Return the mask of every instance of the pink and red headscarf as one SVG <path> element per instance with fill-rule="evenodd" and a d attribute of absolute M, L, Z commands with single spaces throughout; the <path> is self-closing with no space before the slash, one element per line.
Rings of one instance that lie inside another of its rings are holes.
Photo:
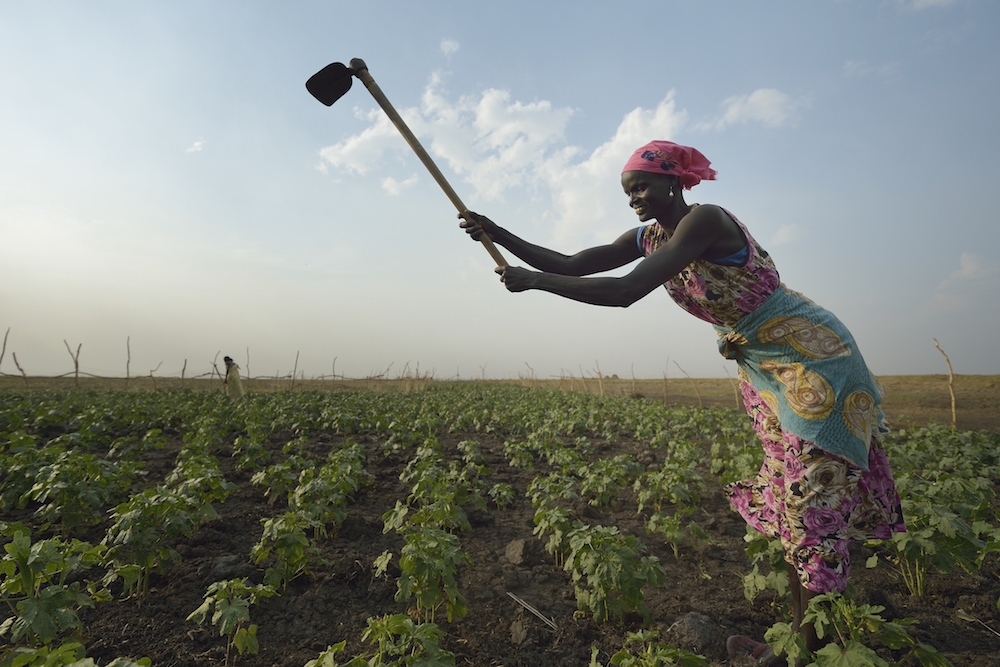
<path fill-rule="evenodd" d="M 667 141 L 655 140 L 637 149 L 626 163 L 622 171 L 643 171 L 677 176 L 685 189 L 690 189 L 703 180 L 715 180 L 717 172 L 710 167 L 710 161 L 696 149 Z"/>

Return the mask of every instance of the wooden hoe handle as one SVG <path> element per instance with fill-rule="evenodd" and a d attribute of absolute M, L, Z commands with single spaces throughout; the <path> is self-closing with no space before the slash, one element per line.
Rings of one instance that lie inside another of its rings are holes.
<path fill-rule="evenodd" d="M 467 208 L 402 118 L 394 108 L 371 76 L 363 60 L 356 58 L 350 61 L 350 66 L 357 78 L 361 80 L 418 157 L 459 212 L 465 215 L 469 212 Z M 508 264 L 487 234 L 483 234 L 480 240 L 496 263 L 498 267 L 506 268 Z"/>

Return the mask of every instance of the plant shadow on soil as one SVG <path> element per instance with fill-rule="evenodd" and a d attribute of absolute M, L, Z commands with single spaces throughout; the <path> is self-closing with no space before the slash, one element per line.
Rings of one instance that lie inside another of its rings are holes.
<path fill-rule="evenodd" d="M 438 436 L 447 457 L 458 457 L 457 442 L 475 439 L 492 473 L 488 483 L 506 482 L 516 490 L 512 506 L 469 513 L 473 531 L 460 534 L 462 548 L 473 562 L 459 569 L 459 586 L 468 604 L 469 615 L 452 623 L 437 619 L 445 634 L 441 646 L 455 654 L 457 665 L 522 666 L 589 665 L 592 645 L 599 647 L 602 665 L 622 646 L 626 633 L 643 627 L 639 617 L 626 617 L 624 624 L 595 625 L 588 617 L 578 618 L 570 575 L 556 566 L 533 533 L 532 508 L 524 493 L 533 477 L 546 469 L 522 470 L 509 467 L 503 453 L 503 436 L 469 432 Z M 407 603 L 395 602 L 395 577 L 375 577 L 373 562 L 387 548 L 398 556 L 403 541 L 393 533 L 383 535 L 381 515 L 410 492 L 399 479 L 406 456 L 386 457 L 374 437 L 354 436 L 367 449 L 367 468 L 376 481 L 359 492 L 338 532 L 319 542 L 322 562 L 291 584 L 287 592 L 250 608 L 253 622 L 259 625 L 260 653 L 238 657 L 236 665 L 300 667 L 334 642 L 348 641 L 342 659 L 372 651 L 361 639 L 369 617 L 407 612 Z M 250 473 L 238 470 L 226 451 L 217 452 L 226 478 L 238 487 L 217 509 L 220 516 L 175 545 L 183 560 L 153 577 L 148 595 L 106 603 L 81 611 L 88 655 L 102 664 L 117 656 L 150 657 L 155 667 L 224 664 L 225 640 L 212 625 L 199 626 L 184 619 L 201 604 L 207 587 L 215 581 L 242 576 L 261 583 L 265 566 L 252 563 L 248 554 L 261 533 L 261 519 L 284 512 L 284 499 L 269 503 L 261 487 L 250 485 Z M 612 507 L 598 510 L 581 502 L 573 509 L 586 524 L 617 525 L 623 533 L 636 535 L 666 570 L 665 586 L 646 589 L 646 601 L 655 616 L 650 627 L 660 632 L 660 640 L 700 653 L 716 665 L 750 665 L 749 658 L 728 659 L 724 648 L 727 635 L 742 634 L 760 640 L 769 626 L 782 618 L 782 601 L 767 593 L 747 602 L 741 580 L 751 567 L 744 551 L 744 523 L 729 506 L 720 487 L 706 469 L 700 470 L 708 485 L 697 521 L 710 536 L 707 544 L 681 547 L 678 559 L 661 536 L 646 534 L 631 491 L 624 492 Z M 910 597 L 902 581 L 885 562 L 869 571 L 863 565 L 870 552 L 860 546 L 853 553 L 852 579 L 859 602 L 884 605 L 886 619 L 916 617 L 920 622 L 911 633 L 940 650 L 956 666 L 983 667 L 1000 665 L 1000 640 L 981 627 L 957 618 L 959 608 L 994 626 L 999 626 L 1000 568 L 994 555 L 979 573 L 929 574 L 926 597 Z M 646 464 L 661 462 L 663 454 L 636 440 L 624 439 L 613 445 L 594 439 L 593 458 L 627 453 Z M 169 472 L 182 443 L 177 438 L 146 460 L 147 481 L 154 485 Z M 307 451 L 319 460 L 345 440 L 338 436 L 319 434 L 312 437 Z M 700 633 L 682 634 L 676 621 L 694 612 L 708 620 Z M 559 629 L 553 631 L 508 596 L 510 591 L 555 621 Z M 294 434 L 273 434 L 267 445 L 276 456 Z M 79 537 L 95 544 L 102 539 L 105 525 Z M 31 525 L 27 510 L 22 520 Z"/>

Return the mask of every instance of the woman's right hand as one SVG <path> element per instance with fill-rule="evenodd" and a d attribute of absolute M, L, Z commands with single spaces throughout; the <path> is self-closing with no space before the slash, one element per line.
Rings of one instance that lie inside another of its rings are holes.
<path fill-rule="evenodd" d="M 457 214 L 461 220 L 460 225 L 474 241 L 480 241 L 484 233 L 488 236 L 490 240 L 495 240 L 499 226 L 486 217 L 470 211 Z"/>

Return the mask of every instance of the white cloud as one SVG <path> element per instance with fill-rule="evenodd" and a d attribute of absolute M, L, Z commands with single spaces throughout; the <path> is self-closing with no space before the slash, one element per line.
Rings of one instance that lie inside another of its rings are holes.
<path fill-rule="evenodd" d="M 565 130 L 575 110 L 555 107 L 548 101 L 521 102 L 513 99 L 509 91 L 488 89 L 475 96 L 464 96 L 454 100 L 445 93 L 440 75 L 434 75 L 426 88 L 419 107 L 399 111 L 438 164 L 446 165 L 473 188 L 476 201 L 500 201 L 511 189 L 525 189 L 551 199 L 550 213 L 544 217 L 552 224 L 554 241 L 580 243 L 582 239 L 612 240 L 621 230 L 622 213 L 630 220 L 617 176 L 631 151 L 654 138 L 671 139 L 686 122 L 686 112 L 677 110 L 672 91 L 653 109 L 636 108 L 624 117 L 612 137 L 589 153 L 566 142 Z M 371 123 L 365 130 L 319 152 L 331 167 L 361 175 L 382 165 L 387 151 L 410 152 L 382 112 L 378 109 L 360 116 Z M 400 182 L 393 177 L 383 179 L 383 187 L 393 195 L 414 182 L 412 178 Z"/>
<path fill-rule="evenodd" d="M 442 53 L 449 56 L 458 51 L 460 47 L 459 43 L 457 41 L 449 39 L 442 39 L 440 46 Z"/>
<path fill-rule="evenodd" d="M 939 285 L 939 290 L 959 283 L 969 281 L 977 281 L 989 278 L 998 274 L 998 267 L 992 266 L 981 256 L 966 252 L 961 255 L 959 259 L 960 268 L 951 274 Z"/>
<path fill-rule="evenodd" d="M 580 149 L 567 148 L 548 160 L 542 174 L 552 189 L 553 202 L 556 215 L 553 234 L 555 242 L 565 242 L 589 237 L 607 243 L 622 231 L 621 213 L 629 216 L 619 178 L 621 168 L 634 149 L 653 139 L 673 140 L 686 121 L 686 111 L 677 111 L 672 90 L 654 109 L 635 108 L 625 116 L 612 137 L 580 162 L 571 163 Z"/>
<path fill-rule="evenodd" d="M 384 112 L 377 108 L 365 113 L 356 110 L 356 115 L 373 123 L 362 132 L 334 145 L 321 149 L 320 156 L 334 167 L 357 174 L 363 175 L 379 161 L 386 149 L 406 147 L 398 132 Z M 406 113 L 400 112 L 405 118 Z"/>
<path fill-rule="evenodd" d="M 940 282 L 931 298 L 920 307 L 920 312 L 927 313 L 955 312 L 995 300 L 995 295 L 1000 289 L 1000 265 L 991 262 L 982 256 L 966 252 L 959 257 L 959 267 Z"/>
<path fill-rule="evenodd" d="M 791 243 L 797 240 L 801 237 L 801 228 L 795 224 L 787 224 L 779 227 L 768 242 L 768 246 L 776 246 Z"/>
<path fill-rule="evenodd" d="M 798 109 L 809 106 L 805 99 L 794 100 L 790 95 L 773 88 L 760 88 L 747 95 L 732 96 L 723 101 L 724 112 L 712 121 L 697 123 L 696 130 L 721 130 L 731 125 L 752 122 L 760 123 L 768 127 L 777 128 L 793 122 Z"/>
<path fill-rule="evenodd" d="M 402 181 L 398 181 L 392 177 L 387 177 L 382 180 L 382 187 L 385 192 L 391 196 L 397 196 L 403 192 L 403 191 L 412 187 L 419 181 L 418 177 L 415 173 L 413 176 Z"/>
<path fill-rule="evenodd" d="M 195 152 L 199 152 L 203 150 L 204 143 L 204 139 L 199 139 L 186 149 L 185 152 L 190 153 Z"/>

